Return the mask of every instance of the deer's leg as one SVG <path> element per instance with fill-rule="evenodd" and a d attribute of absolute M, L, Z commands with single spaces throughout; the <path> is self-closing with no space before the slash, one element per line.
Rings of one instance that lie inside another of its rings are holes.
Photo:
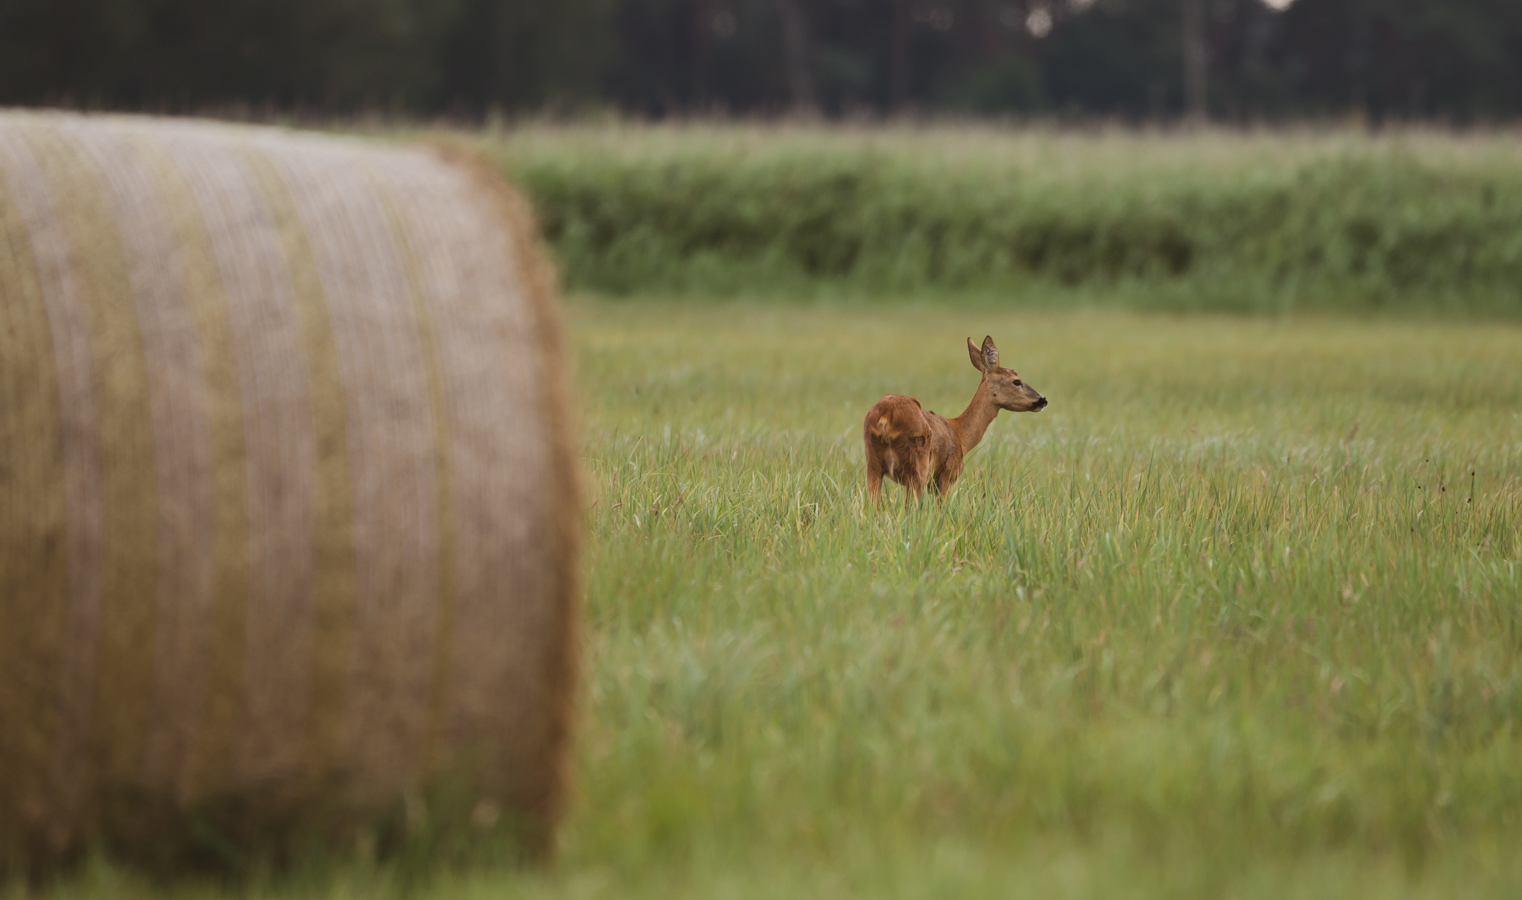
<path fill-rule="evenodd" d="M 883 475 L 881 460 L 868 442 L 866 450 L 866 479 L 868 496 L 877 508 L 881 508 L 881 490 Z"/>
<path fill-rule="evenodd" d="M 943 461 L 936 473 L 936 481 L 940 499 L 944 502 L 961 475 L 963 470 L 963 460 L 960 454 L 951 454 Z"/>
<path fill-rule="evenodd" d="M 950 491 L 956 480 L 956 476 L 952 474 L 949 467 L 944 467 L 935 475 L 935 484 L 939 502 L 944 503 Z"/>
<path fill-rule="evenodd" d="M 917 504 L 922 503 L 923 495 L 926 486 L 930 479 L 930 464 L 929 458 L 918 460 L 905 479 L 906 497 L 906 509 L 910 508 L 911 502 Z"/>

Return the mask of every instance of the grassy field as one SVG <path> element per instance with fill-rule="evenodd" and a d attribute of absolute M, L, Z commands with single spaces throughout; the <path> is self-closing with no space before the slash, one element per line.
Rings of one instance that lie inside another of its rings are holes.
<path fill-rule="evenodd" d="M 943 310 L 929 307 L 626 303 L 581 299 L 570 306 L 592 514 L 577 800 L 553 871 L 438 873 L 411 890 L 423 897 L 621 898 L 626 897 L 1517 897 L 1522 882 L 1522 327 L 1330 319 L 1261 319 Z M 1044 413 L 1000 416 L 949 501 L 906 513 L 895 485 L 881 514 L 864 505 L 859 423 L 881 393 L 910 392 L 936 411 L 958 413 L 977 383 L 962 342 L 986 334 L 1053 405 Z M 394 868 L 352 864 L 316 879 L 246 885 L 236 892 L 269 897 L 369 897 L 408 893 Z M 55 898 L 217 894 L 196 885 L 155 886 L 101 864 L 51 889 Z"/>

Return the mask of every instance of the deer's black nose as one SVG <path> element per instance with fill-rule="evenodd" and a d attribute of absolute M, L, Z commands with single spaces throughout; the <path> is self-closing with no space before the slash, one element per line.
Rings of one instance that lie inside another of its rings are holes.
<path fill-rule="evenodd" d="M 1038 411 L 1044 409 L 1048 405 L 1048 401 L 1043 395 L 1037 402 L 1034 407 L 1034 410 Z"/>

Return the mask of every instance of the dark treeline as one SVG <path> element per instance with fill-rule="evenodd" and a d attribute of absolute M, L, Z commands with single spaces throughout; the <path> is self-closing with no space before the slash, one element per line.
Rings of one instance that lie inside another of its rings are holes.
<path fill-rule="evenodd" d="M 1378 120 L 1496 121 L 1522 114 L 1522 3 L 1512 0 L 1301 0 L 1278 10 L 1263 0 L 220 0 L 0 0 L 0 104 L 193 112 L 241 105 L 257 112 L 353 113 L 366 111 L 479 117 L 491 111 L 614 109 L 643 116 L 804 113 L 825 116 L 940 111 L 986 114 L 1162 119 L 1188 115 L 1230 122 L 1352 115 Z"/>

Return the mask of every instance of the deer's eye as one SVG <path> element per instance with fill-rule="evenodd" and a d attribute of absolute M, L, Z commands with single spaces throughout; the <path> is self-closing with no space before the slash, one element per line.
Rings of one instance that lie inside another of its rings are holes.
<path fill-rule="evenodd" d="M 1022 383 L 1020 379 L 1017 378 L 1012 380 L 1013 386 L 1021 386 Z"/>

